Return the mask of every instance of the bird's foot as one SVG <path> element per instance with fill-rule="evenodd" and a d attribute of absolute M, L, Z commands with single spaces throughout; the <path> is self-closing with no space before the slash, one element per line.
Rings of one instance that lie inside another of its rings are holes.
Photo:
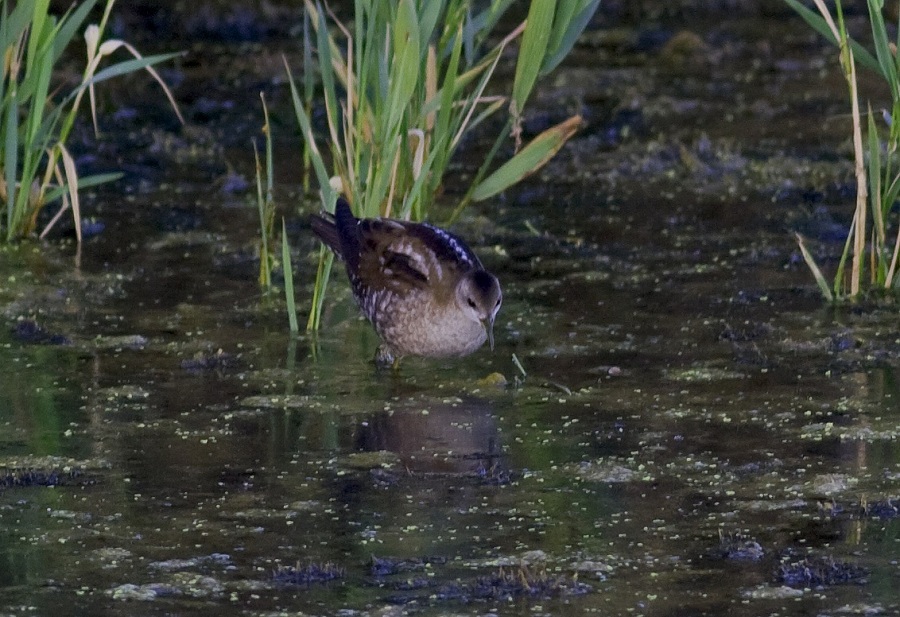
<path fill-rule="evenodd" d="M 383 344 L 381 344 L 376 351 L 374 362 L 380 368 L 389 368 L 396 369 L 399 367 L 400 357 L 394 355 L 390 348 Z"/>

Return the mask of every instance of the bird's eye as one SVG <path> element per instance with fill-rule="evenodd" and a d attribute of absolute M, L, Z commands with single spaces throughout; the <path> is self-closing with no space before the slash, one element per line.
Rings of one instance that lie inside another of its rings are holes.
<path fill-rule="evenodd" d="M 495 307 L 499 306 L 501 304 L 501 300 L 499 297 L 495 304 Z"/>
<path fill-rule="evenodd" d="M 475 307 L 476 309 L 476 304 L 474 300 L 470 298 L 467 298 L 467 302 L 470 307 L 474 309 Z"/>

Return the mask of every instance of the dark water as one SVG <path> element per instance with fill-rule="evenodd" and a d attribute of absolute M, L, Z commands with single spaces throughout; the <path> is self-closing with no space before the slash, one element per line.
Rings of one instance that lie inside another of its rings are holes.
<path fill-rule="evenodd" d="M 378 340 L 356 313 L 341 274 L 332 289 L 321 334 L 290 341 L 281 297 L 262 297 L 256 282 L 256 223 L 251 191 L 234 191 L 229 180 L 252 177 L 251 137 L 262 121 L 254 102 L 259 88 L 270 96 L 278 121 L 278 197 L 289 218 L 301 304 L 308 302 L 316 246 L 294 208 L 300 198 L 297 153 L 276 55 L 292 45 L 275 34 L 263 44 L 198 42 L 178 73 L 191 126 L 176 128 L 154 94 L 112 93 L 105 121 L 118 142 L 100 150 L 127 170 L 123 183 L 89 196 L 87 208 L 106 227 L 77 253 L 68 242 L 3 249 L 0 270 L 5 326 L 0 337 L 0 611 L 4 615 L 723 615 L 897 614 L 900 576 L 898 331 L 895 306 L 824 307 L 794 243 L 792 229 L 804 233 L 828 269 L 834 267 L 853 200 L 843 88 L 831 53 L 786 13 L 742 10 L 700 24 L 681 21 L 611 22 L 629 14 L 610 10 L 561 71 L 544 82 L 530 120 L 537 131 L 562 108 L 583 111 L 589 125 L 551 165 L 521 188 L 463 220 L 458 231 L 472 240 L 505 287 L 495 352 L 485 349 L 462 361 L 406 360 L 398 372 L 379 371 L 370 363 Z M 505 388 L 484 379 L 497 371 L 507 378 Z M 871 81 L 866 96 L 884 96 Z"/>

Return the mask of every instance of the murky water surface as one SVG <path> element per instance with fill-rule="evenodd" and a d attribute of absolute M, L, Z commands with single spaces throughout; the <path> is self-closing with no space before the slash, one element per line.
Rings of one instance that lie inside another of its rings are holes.
<path fill-rule="evenodd" d="M 829 268 L 838 255 L 852 201 L 844 94 L 832 57 L 787 11 L 767 8 L 718 12 L 706 23 L 686 23 L 677 15 L 637 20 L 626 11 L 608 10 L 563 69 L 546 81 L 530 117 L 532 131 L 564 111 L 583 111 L 588 127 L 540 176 L 459 224 L 505 286 L 496 347 L 461 361 L 406 360 L 398 372 L 378 371 L 370 361 L 378 341 L 356 312 L 341 274 L 332 290 L 321 335 L 289 341 L 282 298 L 261 296 L 256 281 L 256 212 L 239 179 L 252 179 L 251 139 L 261 122 L 255 93 L 265 89 L 277 116 L 279 199 L 288 218 L 302 303 L 308 302 L 316 245 L 294 206 L 300 202 L 297 151 L 277 54 L 296 51 L 291 41 L 274 35 L 262 45 L 199 41 L 176 73 L 191 126 L 175 127 L 155 93 L 113 96 L 103 120 L 115 138 L 103 142 L 97 163 L 126 169 L 124 181 L 87 198 L 86 209 L 105 228 L 77 251 L 67 242 L 3 249 L 0 267 L 5 324 L 0 330 L 0 601 L 2 615 L 793 615 L 898 614 L 900 573 L 900 419 L 896 306 L 824 307 L 797 250 L 790 230 L 802 231 Z M 477 160 L 461 162 L 459 184 Z M 497 371 L 507 385 L 484 378 Z"/>

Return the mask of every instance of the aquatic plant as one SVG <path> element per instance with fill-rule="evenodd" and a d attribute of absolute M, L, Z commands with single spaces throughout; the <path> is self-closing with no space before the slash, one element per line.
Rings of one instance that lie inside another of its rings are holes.
<path fill-rule="evenodd" d="M 308 81 L 302 98 L 289 66 L 287 68 L 294 109 L 321 190 L 323 207 L 331 212 L 338 192 L 349 200 L 357 217 L 388 216 L 422 221 L 440 192 L 445 171 L 465 135 L 501 109 L 508 108 L 508 120 L 450 219 L 455 219 L 469 202 L 487 199 L 514 184 L 546 163 L 578 128 L 582 119 L 576 115 L 546 130 L 522 147 L 521 140 L 523 110 L 538 77 L 551 72 L 569 52 L 599 5 L 599 0 L 532 1 L 527 18 L 485 51 L 512 0 L 495 0 L 477 8 L 468 0 L 401 0 L 397 2 L 354 2 L 354 22 L 349 28 L 331 14 L 330 24 L 320 3 L 304 0 L 312 34 L 304 38 L 305 78 L 309 73 L 314 45 L 326 114 L 331 171 L 316 143 L 310 118 Z M 486 95 L 487 87 L 504 53 L 516 41 L 520 41 L 515 73 L 510 96 Z M 322 249 L 308 329 L 317 329 L 332 258 L 331 253 Z M 490 172 L 501 146 L 512 135 L 517 152 L 502 165 Z"/>
<path fill-rule="evenodd" d="M 272 290 L 272 271 L 276 263 L 274 245 L 274 230 L 276 206 L 273 194 L 274 182 L 272 132 L 265 96 L 260 94 L 265 122 L 262 129 L 265 139 L 265 167 L 261 161 L 258 148 L 255 141 L 253 142 L 256 174 L 257 206 L 260 222 L 260 267 L 258 279 L 261 287 L 267 291 Z M 293 335 L 299 332 L 297 319 L 290 249 L 287 239 L 286 224 L 282 217 L 281 250 L 281 261 L 284 279 L 284 290 L 290 331 Z"/>
<path fill-rule="evenodd" d="M 823 295 L 829 301 L 855 298 L 867 291 L 897 289 L 900 279 L 896 276 L 900 249 L 900 227 L 894 206 L 900 192 L 900 123 L 892 121 L 900 116 L 900 61 L 897 57 L 897 43 L 889 42 L 887 28 L 882 14 L 883 0 L 866 0 L 875 51 L 874 55 L 848 35 L 840 0 L 835 0 L 836 22 L 823 0 L 814 0 L 818 14 L 796 0 L 785 0 L 812 27 L 839 47 L 841 68 L 847 81 L 851 103 L 855 170 L 857 189 L 855 211 L 842 254 L 831 285 L 808 250 L 802 237 L 797 235 L 801 252 Z M 876 71 L 888 85 L 892 103 L 890 111 L 883 111 L 887 132 L 885 139 L 869 104 L 867 112 L 866 141 L 864 145 L 856 70 L 856 60 L 864 66 Z"/>
<path fill-rule="evenodd" d="M 86 21 L 97 0 L 86 0 L 58 17 L 50 13 L 50 0 L 34 0 L 23 2 L 0 1 L 0 48 L 3 54 L 0 84 L 0 143 L 3 147 L 0 162 L 0 198 L 5 204 L 5 216 L 0 217 L 0 232 L 7 242 L 34 234 L 39 215 L 47 204 L 60 200 L 61 208 L 40 234 L 45 235 L 65 212 L 71 209 L 77 237 L 81 241 L 80 207 L 78 189 L 117 179 L 118 174 L 102 174 L 80 177 L 66 144 L 86 92 L 89 98 L 96 130 L 96 119 L 94 87 L 99 82 L 143 69 L 148 71 L 162 86 L 176 114 L 182 119 L 172 95 L 151 65 L 172 58 L 177 54 L 164 54 L 144 57 L 130 44 L 121 40 L 101 41 L 115 0 L 107 0 L 100 23 L 88 25 L 84 30 L 87 53 L 85 67 L 78 84 L 70 89 L 54 83 L 54 73 L 60 59 Z M 134 57 L 100 69 L 101 61 L 123 47 Z"/>
<path fill-rule="evenodd" d="M 275 205 L 273 194 L 274 179 L 271 128 L 268 110 L 264 96 L 261 92 L 260 97 L 263 111 L 264 123 L 262 130 L 265 140 L 265 170 L 260 159 L 258 148 L 254 140 L 253 144 L 256 176 L 257 200 L 257 207 L 260 220 L 260 270 L 258 279 L 261 287 L 267 290 L 271 290 L 271 274 L 274 261 L 272 242 L 274 233 Z"/>

